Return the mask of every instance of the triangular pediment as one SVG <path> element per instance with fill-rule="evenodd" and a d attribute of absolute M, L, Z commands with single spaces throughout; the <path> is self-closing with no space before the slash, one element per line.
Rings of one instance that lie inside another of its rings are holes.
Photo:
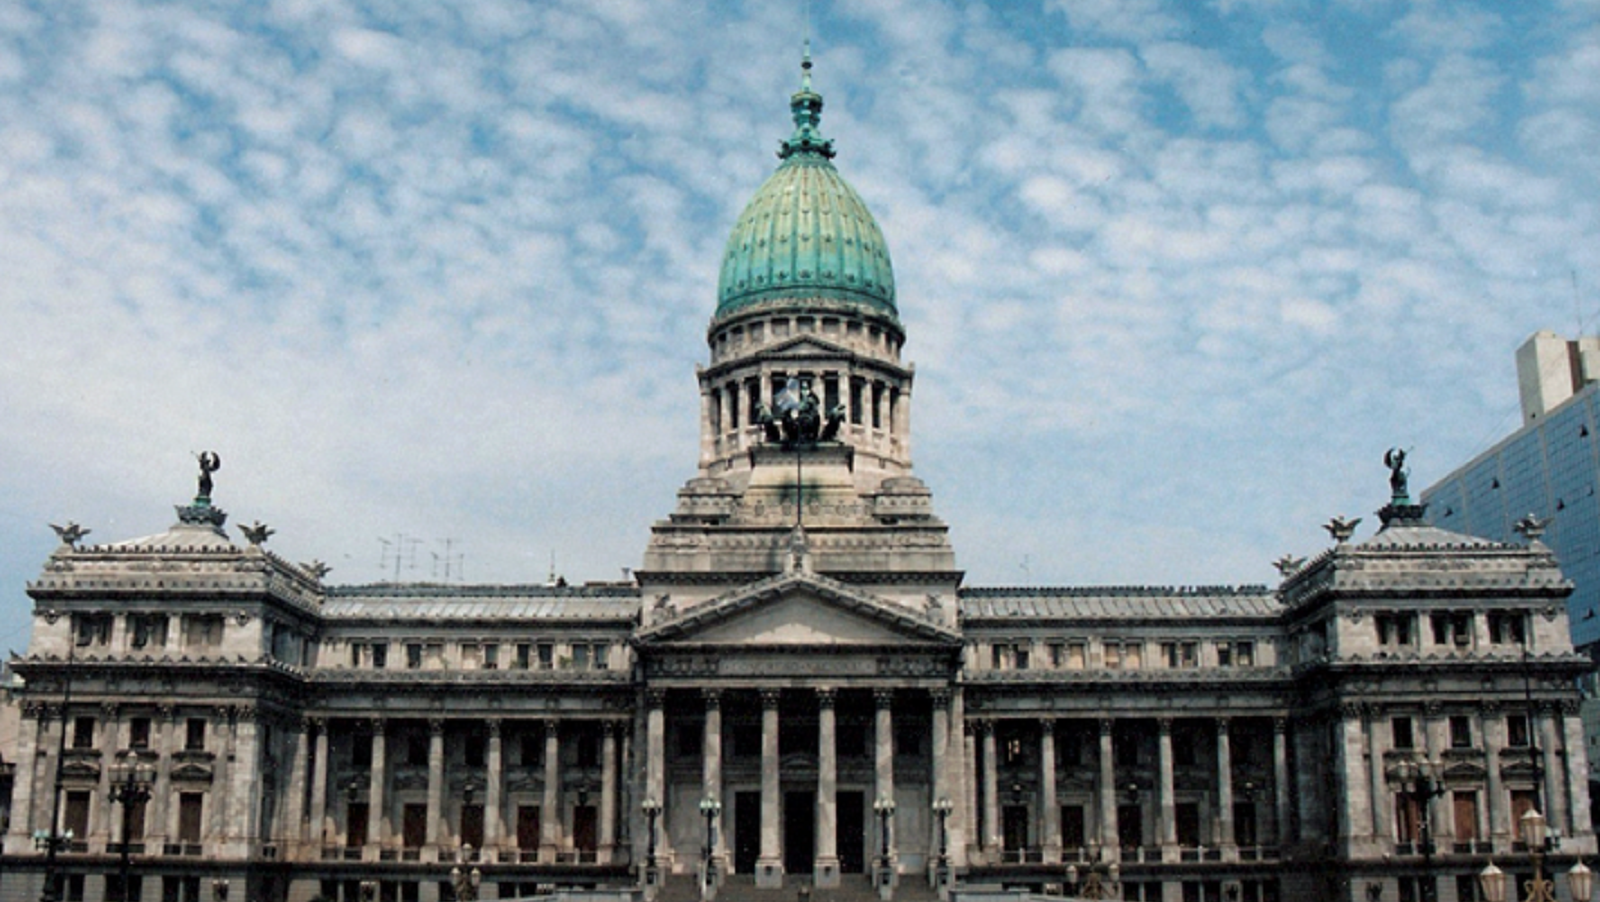
<path fill-rule="evenodd" d="M 842 344 L 811 334 L 805 334 L 791 337 L 768 346 L 754 355 L 756 359 L 778 360 L 793 359 L 811 359 L 819 356 L 836 357 L 843 355 L 851 355 L 851 351 Z"/>
<path fill-rule="evenodd" d="M 640 632 L 635 639 L 642 646 L 697 644 L 736 646 L 847 646 L 880 647 L 886 645 L 958 646 L 961 638 L 955 632 L 919 613 L 826 577 L 799 572 L 763 580 L 685 610 Z"/>

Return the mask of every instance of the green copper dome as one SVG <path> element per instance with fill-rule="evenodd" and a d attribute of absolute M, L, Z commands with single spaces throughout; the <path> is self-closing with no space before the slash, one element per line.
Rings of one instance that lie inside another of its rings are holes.
<path fill-rule="evenodd" d="M 823 98 L 810 88 L 809 60 L 805 62 L 801 89 L 790 98 L 796 129 L 780 148 L 781 166 L 760 188 L 740 216 L 726 246 L 719 279 L 717 318 L 766 300 L 823 298 L 856 303 L 877 312 L 896 316 L 894 283 L 887 244 L 876 222 L 857 193 L 842 178 L 832 164 L 832 140 L 821 138 L 818 128 Z"/>

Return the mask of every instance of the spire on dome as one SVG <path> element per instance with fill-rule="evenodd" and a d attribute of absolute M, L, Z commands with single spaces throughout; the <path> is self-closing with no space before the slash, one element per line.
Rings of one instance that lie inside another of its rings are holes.
<path fill-rule="evenodd" d="M 802 73 L 800 89 L 790 97 L 795 130 L 791 137 L 783 142 L 778 153 L 779 158 L 786 160 L 796 154 L 815 155 L 827 160 L 835 156 L 831 140 L 821 137 L 819 126 L 823 102 L 823 97 L 812 89 L 811 80 L 812 63 L 810 53 L 810 39 L 806 36 L 801 67 Z"/>

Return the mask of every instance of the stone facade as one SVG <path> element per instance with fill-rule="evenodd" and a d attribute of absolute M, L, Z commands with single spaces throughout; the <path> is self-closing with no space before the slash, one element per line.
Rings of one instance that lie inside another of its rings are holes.
<path fill-rule="evenodd" d="M 847 284 L 812 293 L 813 273 L 736 259 L 793 241 L 844 242 L 807 216 L 845 196 L 816 128 L 822 100 L 806 86 L 795 98 L 797 129 L 783 164 L 811 169 L 742 220 L 723 272 L 794 280 L 713 316 L 710 365 L 702 370 L 700 465 L 652 536 L 631 582 L 574 586 L 328 585 L 325 571 L 228 538 L 208 485 L 165 534 L 108 545 L 62 544 L 28 588 L 36 618 L 15 701 L 22 721 L 0 897 L 15 902 L 38 896 L 46 863 L 33 838 L 54 825 L 74 834 L 57 861 L 69 902 L 112 899 L 124 811 L 110 801 L 119 766 L 146 764 L 153 794 L 129 816 L 137 899 L 195 902 L 227 890 L 250 900 L 359 902 L 368 884 L 377 902 L 432 902 L 449 897 L 458 862 L 482 875 L 482 898 L 511 898 L 554 887 L 625 887 L 695 876 L 753 875 L 756 886 L 830 885 L 867 873 L 885 888 L 937 880 L 942 861 L 963 882 L 1061 888 L 1069 868 L 1117 870 L 1122 899 L 1286 899 L 1452 898 L 1491 855 L 1508 871 L 1526 866 L 1511 825 L 1533 805 L 1566 837 L 1555 865 L 1595 852 L 1574 680 L 1587 664 L 1571 647 L 1564 600 L 1571 589 L 1543 544 L 1478 540 L 1432 527 L 1398 493 L 1373 539 L 1339 543 L 1273 587 L 969 588 L 909 452 L 912 367 L 899 359 L 905 335 L 883 284 L 854 302 Z M 777 413 L 815 412 L 815 434 L 784 435 Z"/>

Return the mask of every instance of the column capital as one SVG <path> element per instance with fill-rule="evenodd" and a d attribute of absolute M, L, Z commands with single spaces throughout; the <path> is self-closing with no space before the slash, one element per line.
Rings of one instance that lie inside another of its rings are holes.
<path fill-rule="evenodd" d="M 171 704 L 159 704 L 156 708 L 157 717 L 161 720 L 170 723 L 175 719 L 176 711 L 175 706 Z"/>
<path fill-rule="evenodd" d="M 291 717 L 287 719 L 288 728 L 290 732 L 298 734 L 309 734 L 315 729 L 311 717 L 301 716 L 299 717 Z"/>
<path fill-rule="evenodd" d="M 815 691 L 819 708 L 826 709 L 830 709 L 834 708 L 836 699 L 836 689 L 832 687 L 819 687 Z"/>
<path fill-rule="evenodd" d="M 1225 737 L 1229 734 L 1231 717 L 1226 716 L 1218 716 L 1215 720 L 1219 737 Z"/>
<path fill-rule="evenodd" d="M 992 735 L 994 728 L 994 720 L 990 718 L 979 718 L 974 721 L 975 729 L 979 736 L 986 737 Z"/>
<path fill-rule="evenodd" d="M 1443 710 L 1443 706 L 1437 699 L 1429 699 L 1424 701 L 1423 708 L 1426 717 L 1434 718 L 1439 717 Z"/>
<path fill-rule="evenodd" d="M 777 688 L 772 688 L 761 688 L 759 691 L 762 709 L 767 710 L 774 710 L 778 707 L 781 696 L 781 690 Z"/>
<path fill-rule="evenodd" d="M 118 703 L 110 701 L 101 702 L 101 711 L 104 717 L 108 719 L 116 719 L 120 709 Z"/>
<path fill-rule="evenodd" d="M 361 722 L 364 730 L 375 736 L 382 735 L 386 733 L 388 722 L 386 718 L 382 717 L 374 717 Z"/>
<path fill-rule="evenodd" d="M 1159 735 L 1170 736 L 1173 726 L 1174 718 L 1170 717 L 1158 717 L 1157 722 Z"/>
<path fill-rule="evenodd" d="M 430 717 L 428 720 L 428 731 L 430 736 L 442 736 L 444 732 L 445 722 L 444 718 L 440 717 Z"/>
<path fill-rule="evenodd" d="M 1560 712 L 1564 715 L 1571 716 L 1579 714 L 1581 709 L 1581 701 L 1576 698 L 1568 698 L 1555 703 Z"/>
<path fill-rule="evenodd" d="M 1499 715 L 1504 709 L 1503 703 L 1497 699 L 1483 699 L 1480 703 L 1480 709 L 1483 714 L 1489 716 Z"/>
<path fill-rule="evenodd" d="M 606 719 L 601 722 L 602 732 L 603 736 L 614 737 L 620 734 L 624 730 L 624 725 L 622 721 L 610 719 Z"/>
<path fill-rule="evenodd" d="M 940 687 L 928 690 L 930 700 L 933 705 L 939 707 L 948 706 L 952 697 L 952 693 L 950 689 L 946 687 Z"/>
<path fill-rule="evenodd" d="M 496 738 L 501 736 L 503 724 L 503 719 L 498 717 L 486 718 L 486 722 L 488 729 L 488 733 L 491 738 Z"/>
<path fill-rule="evenodd" d="M 707 711 L 719 710 L 722 691 L 716 688 L 702 688 L 700 691 Z"/>
<path fill-rule="evenodd" d="M 1097 720 L 1099 733 L 1103 738 L 1112 734 L 1115 721 L 1114 718 L 1104 717 Z"/>
<path fill-rule="evenodd" d="M 665 694 L 665 690 L 658 688 L 645 689 L 645 697 L 646 707 L 650 709 L 659 709 L 663 707 Z"/>
<path fill-rule="evenodd" d="M 1366 716 L 1366 712 L 1361 704 L 1354 702 L 1341 702 L 1338 706 L 1338 714 L 1341 719 L 1348 720 L 1360 719 Z"/>
<path fill-rule="evenodd" d="M 891 706 L 895 695 L 895 690 L 891 688 L 878 688 L 874 690 L 874 696 L 875 706 L 879 708 L 887 708 Z"/>
<path fill-rule="evenodd" d="M 1288 721 L 1287 717 L 1280 716 L 1272 717 L 1272 728 L 1275 735 L 1282 735 L 1286 734 L 1287 730 Z"/>

